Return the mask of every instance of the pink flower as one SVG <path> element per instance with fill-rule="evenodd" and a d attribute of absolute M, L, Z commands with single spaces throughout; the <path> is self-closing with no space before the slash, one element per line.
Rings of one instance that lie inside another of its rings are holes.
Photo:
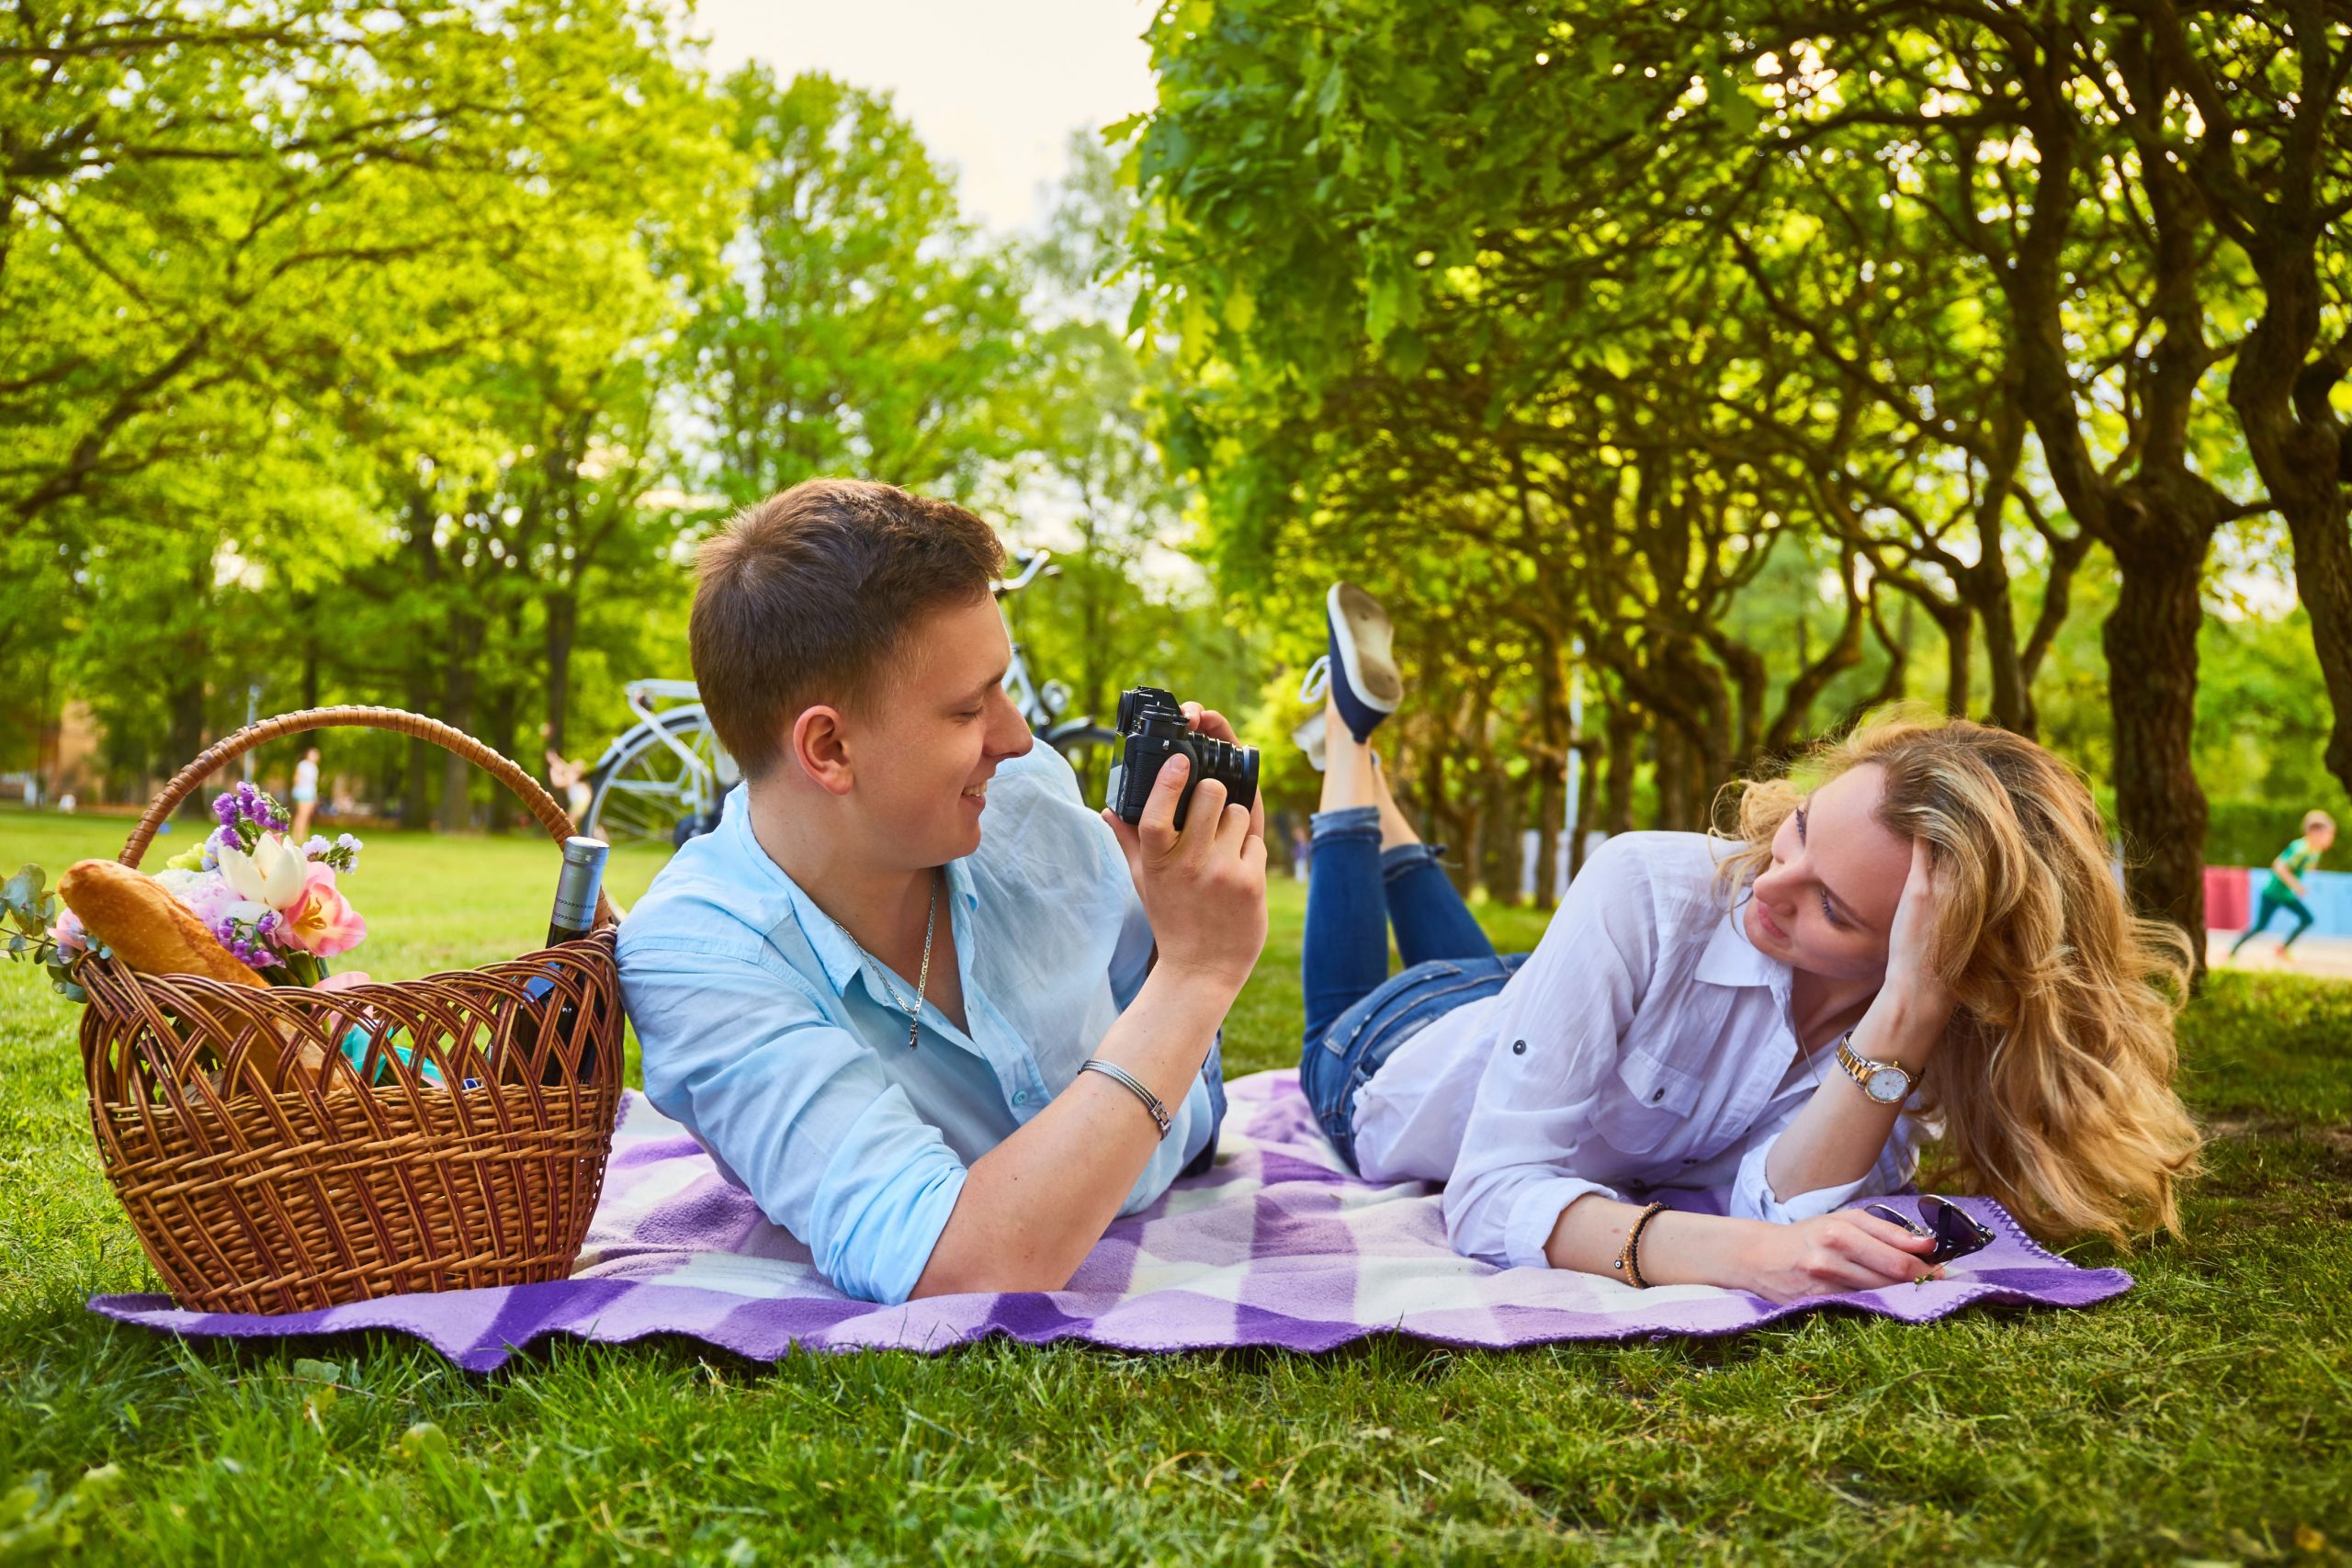
<path fill-rule="evenodd" d="M 51 931 L 51 937 L 62 954 L 78 953 L 87 946 L 87 938 L 79 916 L 69 908 L 61 911 Z"/>
<path fill-rule="evenodd" d="M 301 893 L 284 911 L 283 940 L 294 949 L 322 957 L 335 956 L 357 945 L 366 937 L 366 922 L 338 890 L 333 868 L 322 862 L 308 863 Z"/>

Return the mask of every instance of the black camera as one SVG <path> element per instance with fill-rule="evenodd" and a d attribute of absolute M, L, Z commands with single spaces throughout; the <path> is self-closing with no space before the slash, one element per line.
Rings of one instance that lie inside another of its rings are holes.
<path fill-rule="evenodd" d="M 1169 759 L 1180 754 L 1191 759 L 1191 771 L 1179 799 L 1174 820 L 1179 830 L 1183 827 L 1193 793 L 1204 779 L 1215 778 L 1226 785 L 1228 803 L 1249 808 L 1256 802 L 1261 759 L 1258 749 L 1227 742 L 1190 730 L 1185 714 L 1172 694 L 1154 687 L 1128 689 L 1119 699 L 1115 728 L 1124 741 L 1121 756 L 1111 771 L 1108 794 L 1111 809 L 1131 825 L 1137 823 L 1160 770 Z"/>

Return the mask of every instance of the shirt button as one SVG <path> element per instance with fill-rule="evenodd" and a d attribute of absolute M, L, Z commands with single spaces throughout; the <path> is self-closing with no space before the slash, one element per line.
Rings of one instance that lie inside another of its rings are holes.
<path fill-rule="evenodd" d="M 1524 1039 L 1513 1041 L 1511 1048 L 1513 1055 L 1524 1055 L 1527 1049 L 1527 1043 Z"/>
<path fill-rule="evenodd" d="M 1024 1089 L 1016 1091 L 1012 1097 L 1012 1102 L 1017 1106 L 1026 1104 L 1030 1098 L 1029 1092 Z"/>
<path fill-rule="evenodd" d="M 1661 1101 L 1665 1091 L 1663 1088 L 1658 1088 L 1653 1091 L 1652 1100 L 1654 1103 Z"/>

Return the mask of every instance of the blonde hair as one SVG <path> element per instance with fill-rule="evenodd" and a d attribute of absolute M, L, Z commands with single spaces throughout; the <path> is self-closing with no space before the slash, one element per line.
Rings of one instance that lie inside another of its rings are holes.
<path fill-rule="evenodd" d="M 2314 809 L 2305 813 L 2301 825 L 2302 832 L 2306 835 L 2320 828 L 2332 829 L 2336 826 L 2332 817 L 2325 810 Z"/>
<path fill-rule="evenodd" d="M 2176 1183 L 2195 1172 L 2201 1138 L 2171 1086 L 2178 1064 L 2173 1026 L 2188 994 L 2193 953 L 2183 931 L 2132 914 L 2111 872 L 2107 835 L 2087 783 L 2064 761 L 2017 734 L 1962 720 L 1930 720 L 1901 713 L 1878 717 L 1811 754 L 1801 769 L 1824 780 L 1866 763 L 1883 770 L 1886 789 L 1874 817 L 1901 840 L 1926 839 L 1935 858 L 1943 918 L 1937 967 L 1961 1004 L 1922 1086 L 1926 1104 L 1941 1120 L 1938 1178 L 1990 1195 L 2045 1241 L 2098 1234 L 2124 1246 L 2135 1233 L 2179 1229 Z M 1736 785 L 1738 849 L 1723 863 L 1725 887 L 1744 890 L 1771 862 L 1771 840 L 1801 795 L 1795 784 L 1773 778 Z"/>

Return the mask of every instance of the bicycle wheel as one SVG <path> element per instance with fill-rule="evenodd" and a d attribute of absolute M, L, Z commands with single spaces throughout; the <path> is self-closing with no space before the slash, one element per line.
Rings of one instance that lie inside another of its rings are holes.
<path fill-rule="evenodd" d="M 1065 731 L 1048 732 L 1046 739 L 1070 764 L 1077 774 L 1083 800 L 1099 808 L 1106 803 L 1109 771 L 1119 756 L 1123 741 L 1115 731 L 1097 725 L 1080 725 Z"/>
<path fill-rule="evenodd" d="M 640 724 L 625 735 L 594 776 L 592 798 L 580 831 L 607 840 L 616 850 L 648 845 L 673 849 L 718 826 L 721 797 L 736 780 L 737 772 L 701 710 L 690 709 L 662 716 L 655 724 Z"/>

